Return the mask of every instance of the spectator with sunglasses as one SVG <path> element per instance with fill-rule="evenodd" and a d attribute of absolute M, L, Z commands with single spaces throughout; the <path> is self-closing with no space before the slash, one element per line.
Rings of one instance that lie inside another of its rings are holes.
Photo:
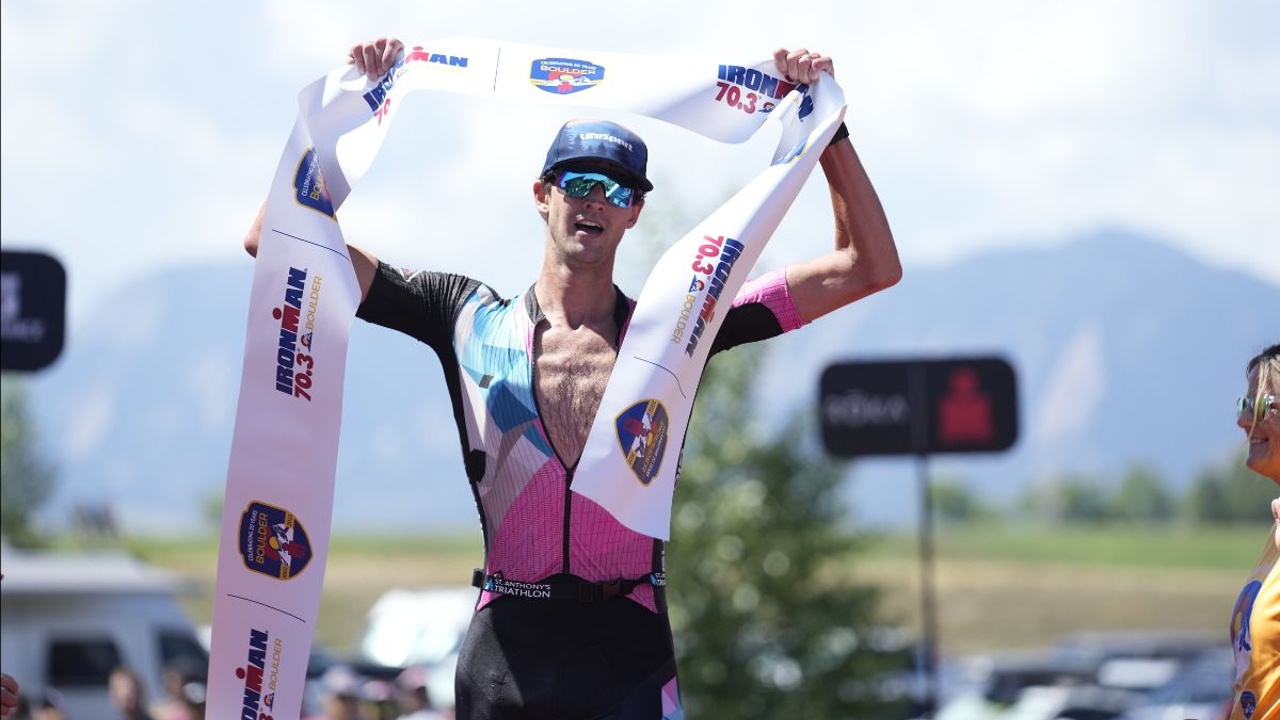
<path fill-rule="evenodd" d="M 509 300 L 478 280 L 446 272 L 401 270 L 354 246 L 349 250 L 362 295 L 359 318 L 410 335 L 431 347 L 443 364 L 468 477 L 476 498 L 485 540 L 484 568 L 475 570 L 478 606 L 459 656 L 455 680 L 457 717 L 464 720 L 500 718 L 603 718 L 646 720 L 682 717 L 671 632 L 666 609 L 662 541 L 630 530 L 596 504 L 569 490 L 636 302 L 614 285 L 615 255 L 625 233 L 637 223 L 653 185 L 647 177 L 648 147 L 634 132 L 610 120 L 583 119 L 567 122 L 556 134 L 531 188 L 533 204 L 545 223 L 543 264 L 530 289 Z M 727 311 L 710 353 L 778 336 L 898 282 L 902 270 L 891 231 L 875 191 L 843 126 L 819 159 L 833 198 L 834 249 L 818 258 L 778 269 L 746 282 Z M 817 83 L 834 70 L 832 58 L 803 49 L 775 51 L 776 72 L 793 82 Z M 401 55 L 403 43 L 386 38 L 353 46 L 348 59 L 373 82 L 383 78 Z M 244 240 L 247 251 L 255 255 L 262 223 L 261 214 Z"/>
<path fill-rule="evenodd" d="M 1277 521 L 1270 530 L 1258 562 L 1246 582 L 1235 603 L 1230 628 L 1236 660 L 1235 688 L 1228 718 L 1232 720 L 1274 720 L 1280 717 L 1280 574 L 1280 502 L 1279 498 L 1272 501 L 1271 510 Z M 1249 468 L 1280 485 L 1280 343 L 1267 348 L 1247 363 L 1248 394 L 1238 400 L 1237 424 L 1246 432 L 1248 443 L 1246 463 Z"/>

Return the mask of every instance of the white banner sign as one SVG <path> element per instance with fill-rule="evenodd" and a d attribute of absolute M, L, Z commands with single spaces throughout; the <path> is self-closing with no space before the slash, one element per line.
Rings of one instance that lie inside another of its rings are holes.
<path fill-rule="evenodd" d="M 214 608 L 207 716 L 259 720 L 297 717 L 323 581 L 332 511 L 347 342 L 360 294 L 335 213 L 371 164 L 405 93 L 423 89 L 497 98 L 505 101 L 621 110 L 664 120 L 720 141 L 741 143 L 775 115 L 783 121 L 783 137 L 766 171 L 664 255 L 642 292 L 573 487 L 604 506 L 622 522 L 643 533 L 666 538 L 678 448 L 681 439 L 711 341 L 730 302 L 844 114 L 843 95 L 831 77 L 810 89 L 778 78 L 772 59 L 748 64 L 695 58 L 665 57 L 544 48 L 473 38 L 451 38 L 410 46 L 401 61 L 376 85 L 344 65 L 308 86 L 299 94 L 299 113 L 269 192 L 253 281 L 240 392 L 224 502 Z"/>

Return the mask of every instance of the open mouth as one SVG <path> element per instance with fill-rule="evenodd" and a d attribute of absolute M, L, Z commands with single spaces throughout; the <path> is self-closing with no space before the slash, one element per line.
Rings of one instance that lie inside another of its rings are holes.
<path fill-rule="evenodd" d="M 601 233 L 604 227 L 600 224 L 589 220 L 580 220 L 575 223 L 575 229 L 580 232 L 585 232 L 595 234 Z"/>

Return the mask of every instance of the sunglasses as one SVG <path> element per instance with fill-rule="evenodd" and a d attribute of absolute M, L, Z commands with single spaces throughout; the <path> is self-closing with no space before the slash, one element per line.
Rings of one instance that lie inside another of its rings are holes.
<path fill-rule="evenodd" d="M 606 174 L 595 172 L 585 172 L 563 171 L 557 176 L 555 184 L 564 191 L 567 196 L 575 198 L 584 198 L 590 195 L 594 188 L 598 185 L 602 186 L 606 200 L 611 204 L 620 208 L 627 208 L 631 207 L 636 197 L 636 190 L 619 182 Z"/>
<path fill-rule="evenodd" d="M 1250 396 L 1237 398 L 1237 417 L 1245 417 L 1247 413 L 1251 415 L 1255 424 L 1262 422 L 1267 412 L 1280 407 L 1277 403 L 1278 398 L 1270 394 L 1264 394 L 1257 398 Z"/>

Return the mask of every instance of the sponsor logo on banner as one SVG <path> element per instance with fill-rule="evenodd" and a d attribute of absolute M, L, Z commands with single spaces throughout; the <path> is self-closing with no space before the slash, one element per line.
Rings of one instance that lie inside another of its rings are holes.
<path fill-rule="evenodd" d="M 307 149 L 300 160 L 296 171 L 293 185 L 296 193 L 296 198 L 299 203 L 332 218 L 334 217 L 334 208 L 321 172 L 318 156 L 313 147 Z"/>
<path fill-rule="evenodd" d="M 715 101 L 725 103 L 731 107 L 750 114 L 758 112 L 768 113 L 776 109 L 776 102 L 794 90 L 798 90 L 803 96 L 798 117 L 803 120 L 813 111 L 813 99 L 808 95 L 809 85 L 790 82 L 753 68 L 737 65 L 721 64 L 719 68 Z"/>
<path fill-rule="evenodd" d="M 322 290 L 322 276 L 316 275 L 308 282 L 308 270 L 290 267 L 286 279 L 281 305 L 272 309 L 272 317 L 279 322 L 280 328 L 276 351 L 276 390 L 284 394 L 310 401 L 315 359 L 310 353 L 313 346 L 314 329 Z M 305 300 L 307 304 L 305 308 L 305 325 L 302 324 Z"/>
<path fill-rule="evenodd" d="M 272 720 L 274 702 L 283 654 L 283 640 L 279 638 L 271 639 L 267 631 L 250 628 L 245 665 L 235 669 L 235 676 L 243 682 L 242 709 L 240 717 L 258 720 Z"/>
<path fill-rule="evenodd" d="M 685 349 L 686 354 L 692 357 L 709 322 L 715 318 L 718 302 L 734 266 L 745 247 L 737 240 L 720 236 L 705 235 L 703 244 L 699 248 L 691 267 L 695 273 L 690 284 L 689 291 L 676 322 L 672 335 L 672 344 L 679 344 L 689 323 L 694 322 Z M 697 294 L 705 289 L 705 294 L 695 316 L 691 318 L 689 314 L 697 305 Z"/>
<path fill-rule="evenodd" d="M 422 65 L 459 72 L 467 69 L 469 65 L 469 57 L 430 52 L 421 46 L 414 46 L 405 54 L 404 58 L 391 67 L 376 86 L 362 96 L 380 125 L 388 113 L 390 106 L 389 94 L 399 77 L 412 65 Z"/>
<path fill-rule="evenodd" d="M 530 80 L 532 84 L 546 92 L 557 94 L 569 94 L 589 89 L 603 82 L 605 75 L 605 68 L 588 61 L 565 58 L 543 58 L 531 62 Z"/>
<path fill-rule="evenodd" d="M 297 575 L 308 565 L 313 555 L 306 529 L 291 511 L 254 500 L 240 518 L 239 549 L 247 569 L 281 580 L 288 580 Z"/>
<path fill-rule="evenodd" d="M 682 341 L 694 310 L 698 303 L 698 295 L 706 288 L 706 281 L 696 276 L 692 280 L 678 315 L 676 323 L 672 331 L 671 340 L 672 345 L 679 345 Z"/>
<path fill-rule="evenodd" d="M 633 405 L 616 418 L 616 429 L 620 447 L 627 463 L 642 484 L 648 485 L 659 472 L 668 442 L 669 417 L 665 407 L 658 399 L 647 399 Z"/>

